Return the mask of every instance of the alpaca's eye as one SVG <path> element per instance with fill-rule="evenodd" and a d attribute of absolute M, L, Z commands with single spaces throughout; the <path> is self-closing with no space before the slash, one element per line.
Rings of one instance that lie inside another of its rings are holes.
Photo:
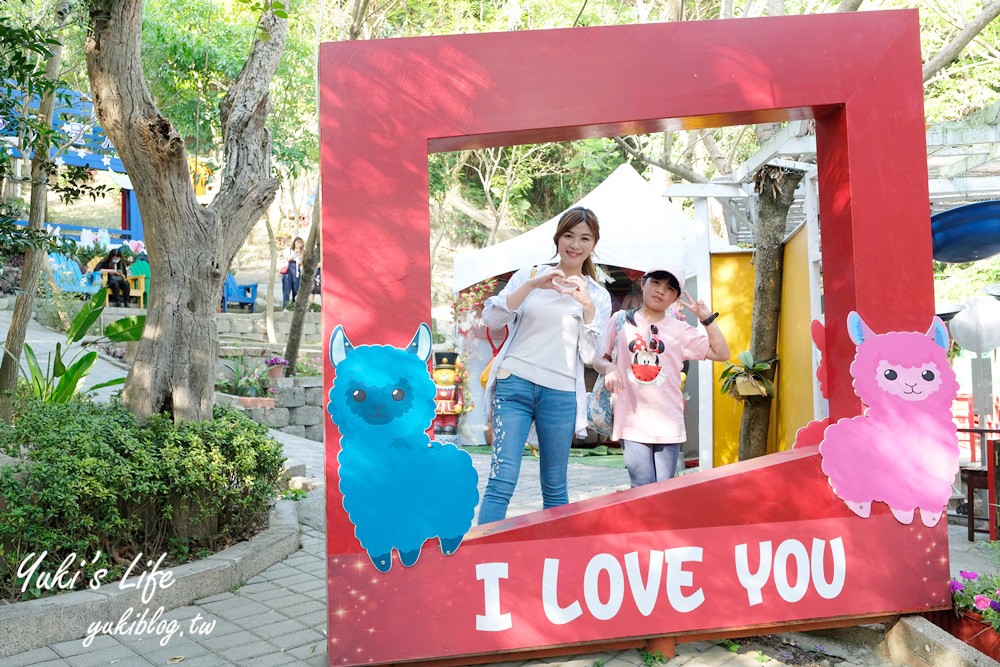
<path fill-rule="evenodd" d="M 396 388 L 391 395 L 394 401 L 402 401 L 405 396 L 405 392 L 401 389 Z"/>
<path fill-rule="evenodd" d="M 353 392 L 352 396 L 355 401 L 359 403 L 364 402 L 366 398 L 366 392 L 360 389 Z"/>
<path fill-rule="evenodd" d="M 929 382 L 935 380 L 935 375 L 931 370 L 926 370 L 920 375 L 924 380 Z"/>
<path fill-rule="evenodd" d="M 884 372 L 884 377 L 891 381 L 897 379 L 898 375 L 895 370 L 889 369 Z"/>

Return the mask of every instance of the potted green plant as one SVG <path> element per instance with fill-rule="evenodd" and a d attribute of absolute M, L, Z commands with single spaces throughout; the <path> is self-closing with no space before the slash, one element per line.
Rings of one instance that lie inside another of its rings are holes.
<path fill-rule="evenodd" d="M 720 376 L 721 382 L 721 393 L 726 394 L 738 401 L 743 401 L 752 396 L 765 396 L 773 398 L 775 394 L 772 382 L 765 376 L 765 372 L 771 369 L 771 362 L 765 361 L 756 361 L 749 349 L 737 354 L 738 363 L 728 363 Z"/>
<path fill-rule="evenodd" d="M 972 571 L 960 571 L 959 578 L 952 580 L 950 586 L 952 594 L 954 614 L 943 615 L 940 625 L 952 635 L 996 660 L 1000 660 L 1000 575 L 992 574 L 982 574 Z"/>
<path fill-rule="evenodd" d="M 231 383 L 220 383 L 221 390 L 236 396 L 236 404 L 246 408 L 273 408 L 275 404 L 275 399 L 269 396 L 260 396 L 269 392 L 265 382 L 266 377 L 260 369 L 261 363 L 251 366 L 244 363 L 239 359 L 235 359 L 231 362 L 225 361 L 221 363 L 232 373 Z"/>

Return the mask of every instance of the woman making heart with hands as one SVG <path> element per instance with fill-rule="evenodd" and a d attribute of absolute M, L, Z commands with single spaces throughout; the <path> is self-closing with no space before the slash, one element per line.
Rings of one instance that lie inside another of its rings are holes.
<path fill-rule="evenodd" d="M 566 479 L 570 447 L 575 433 L 586 434 L 586 393 L 583 380 L 584 364 L 593 363 L 599 354 L 598 344 L 610 313 L 611 300 L 607 290 L 597 282 L 592 254 L 599 239 L 599 223 L 593 211 L 578 206 L 563 213 L 553 238 L 559 260 L 555 266 L 545 265 L 518 270 L 500 293 L 484 302 L 483 323 L 490 328 L 510 327 L 508 337 L 495 358 L 486 388 L 486 400 L 492 411 L 493 449 L 489 478 L 479 513 L 479 524 L 504 519 L 518 479 L 521 460 L 531 424 L 535 424 L 539 443 L 540 473 L 544 508 L 568 503 Z"/>
<path fill-rule="evenodd" d="M 674 477 L 682 443 L 686 441 L 680 375 L 684 360 L 703 360 L 724 361 L 729 358 L 729 346 L 715 321 L 718 316 L 702 300 L 695 300 L 683 289 L 684 271 L 678 267 L 664 264 L 647 272 L 642 279 L 642 307 L 618 312 L 609 321 L 602 357 L 593 365 L 605 378 L 605 386 L 614 393 L 613 439 L 621 440 L 632 487 Z M 667 312 L 675 302 L 693 313 L 705 328 L 703 332 Z"/>

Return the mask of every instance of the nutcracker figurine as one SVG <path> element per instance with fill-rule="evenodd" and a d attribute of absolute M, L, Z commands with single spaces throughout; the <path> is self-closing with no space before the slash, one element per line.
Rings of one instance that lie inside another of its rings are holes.
<path fill-rule="evenodd" d="M 461 389 L 458 385 L 458 378 L 456 369 L 457 353 L 453 352 L 436 352 L 435 359 L 433 377 L 436 387 L 435 403 L 436 407 L 436 415 L 433 421 L 435 434 L 454 435 L 457 431 L 457 424 L 458 416 L 463 410 L 463 402 Z"/>

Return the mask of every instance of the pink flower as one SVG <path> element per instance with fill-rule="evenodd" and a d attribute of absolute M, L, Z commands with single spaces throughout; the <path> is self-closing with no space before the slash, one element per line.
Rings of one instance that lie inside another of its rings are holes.
<path fill-rule="evenodd" d="M 973 603 L 976 608 L 982 610 L 988 609 L 990 606 L 990 599 L 984 595 L 975 595 Z"/>
<path fill-rule="evenodd" d="M 959 573 L 962 578 L 969 580 L 976 580 L 978 577 L 978 573 L 971 571 L 964 571 L 964 570 Z"/>

